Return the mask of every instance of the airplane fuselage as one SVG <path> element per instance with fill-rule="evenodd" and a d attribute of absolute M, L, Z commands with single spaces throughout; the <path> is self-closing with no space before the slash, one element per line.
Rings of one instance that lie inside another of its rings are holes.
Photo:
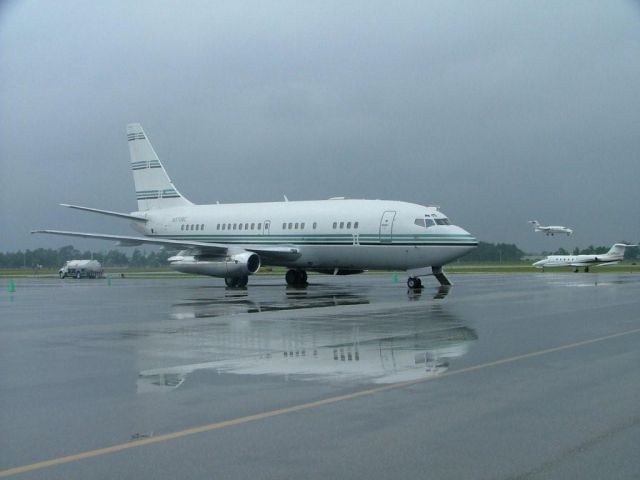
<path fill-rule="evenodd" d="M 132 213 L 147 219 L 146 223 L 133 223 L 134 227 L 147 237 L 217 243 L 244 248 L 248 245 L 293 245 L 301 254 L 295 259 L 272 261 L 267 256 L 262 259 L 262 265 L 274 264 L 314 270 L 331 269 L 352 270 L 375 269 L 410 269 L 428 266 L 441 266 L 467 253 L 477 246 L 477 240 L 462 228 L 448 224 L 448 220 L 438 209 L 399 201 L 337 199 L 333 200 L 203 205 L 176 207 Z"/>

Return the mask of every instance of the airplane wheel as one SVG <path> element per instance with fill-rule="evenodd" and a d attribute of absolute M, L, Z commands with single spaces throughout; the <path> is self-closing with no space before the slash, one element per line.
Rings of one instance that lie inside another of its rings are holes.
<path fill-rule="evenodd" d="M 237 279 L 237 283 L 235 284 L 239 287 L 242 288 L 246 287 L 248 283 L 248 279 L 249 279 L 247 275 L 245 275 Z"/>
<path fill-rule="evenodd" d="M 307 275 L 306 271 L 302 270 L 297 270 L 291 269 L 287 271 L 285 277 L 286 283 L 290 286 L 294 286 L 298 287 L 303 286 L 307 284 Z"/>
<path fill-rule="evenodd" d="M 291 269 L 289 270 L 288 270 L 285 276 L 286 283 L 291 286 L 295 286 L 298 282 L 298 274 L 296 270 Z"/>
<path fill-rule="evenodd" d="M 236 286 L 237 285 L 236 281 L 237 282 L 236 278 L 232 277 L 225 277 L 225 282 L 226 286 L 232 288 Z"/>

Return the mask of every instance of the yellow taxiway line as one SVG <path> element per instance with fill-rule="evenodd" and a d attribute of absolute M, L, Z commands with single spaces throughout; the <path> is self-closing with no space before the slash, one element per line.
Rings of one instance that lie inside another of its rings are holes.
<path fill-rule="evenodd" d="M 282 415 L 315 408 L 391 390 L 404 388 L 412 385 L 511 363 L 522 360 L 584 346 L 628 335 L 640 333 L 640 328 L 581 341 L 518 355 L 443 373 L 436 376 L 413 380 L 371 388 L 348 394 L 331 397 L 311 402 L 296 405 L 200 426 L 165 434 L 132 441 L 39 462 L 16 467 L 0 471 L 0 477 L 6 477 L 91 458 L 178 439 L 196 434 L 217 430 Z"/>

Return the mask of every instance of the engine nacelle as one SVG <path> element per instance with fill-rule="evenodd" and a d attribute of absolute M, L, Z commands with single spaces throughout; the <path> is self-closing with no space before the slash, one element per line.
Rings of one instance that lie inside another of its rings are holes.
<path fill-rule="evenodd" d="M 185 273 L 205 275 L 224 278 L 237 278 L 253 274 L 257 272 L 262 264 L 260 258 L 256 253 L 245 251 L 238 253 L 222 256 L 200 255 L 189 255 L 182 251 L 177 255 L 169 258 L 170 267 L 177 271 Z"/>

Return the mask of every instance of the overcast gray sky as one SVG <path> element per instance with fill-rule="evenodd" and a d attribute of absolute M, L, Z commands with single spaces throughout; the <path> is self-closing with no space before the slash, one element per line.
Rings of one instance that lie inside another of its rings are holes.
<path fill-rule="evenodd" d="M 303 1 L 31 1 L 3 1 L 0 14 L 0 251 L 74 244 L 80 248 L 109 249 L 113 243 L 29 235 L 30 228 L 52 228 L 131 235 L 128 223 L 59 207 L 62 202 L 128 212 L 136 209 L 125 131 L 126 123 L 141 122 L 178 189 L 195 203 L 258 201 L 316 199 L 338 196 L 393 199 L 440 206 L 451 219 L 485 241 L 513 243 L 532 252 L 640 240 L 640 4 L 630 1 Z M 534 234 L 527 220 L 571 226 L 577 233 L 569 239 Z"/>

